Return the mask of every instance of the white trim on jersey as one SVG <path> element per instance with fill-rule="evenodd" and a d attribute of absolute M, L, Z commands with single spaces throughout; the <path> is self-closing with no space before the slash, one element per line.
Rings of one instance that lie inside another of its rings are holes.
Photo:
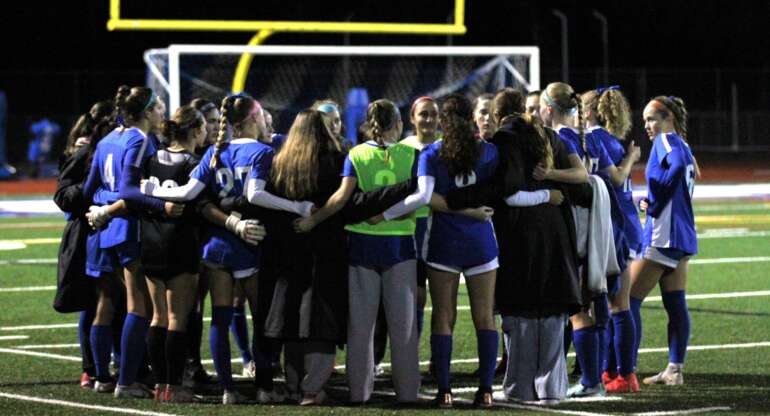
<path fill-rule="evenodd" d="M 671 153 L 672 149 L 668 140 L 667 133 L 661 133 L 661 139 L 662 143 L 666 150 L 666 154 Z"/>
<path fill-rule="evenodd" d="M 672 217 L 672 205 L 673 197 L 666 205 L 657 218 L 649 216 L 652 218 L 652 233 L 650 246 L 665 248 L 670 247 L 671 239 Z"/>
<path fill-rule="evenodd" d="M 497 256 L 494 259 L 486 263 L 468 268 L 464 268 L 464 269 L 432 262 L 426 262 L 427 265 L 438 270 L 453 273 L 462 273 L 467 278 L 497 269 L 499 266 L 499 262 Z"/>
<path fill-rule="evenodd" d="M 233 139 L 228 143 L 233 144 L 246 144 L 255 143 L 259 142 L 255 139 L 251 138 L 239 138 L 237 139 Z"/>

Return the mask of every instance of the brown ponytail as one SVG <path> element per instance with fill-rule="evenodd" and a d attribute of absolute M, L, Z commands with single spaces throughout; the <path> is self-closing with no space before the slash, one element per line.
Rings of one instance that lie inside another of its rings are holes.
<path fill-rule="evenodd" d="M 215 150 L 210 162 L 210 168 L 215 169 L 220 162 L 220 158 L 219 157 L 222 150 L 227 146 L 228 124 L 230 101 L 231 97 L 227 97 L 222 100 L 220 111 L 220 124 L 218 134 L 215 143 Z"/>
<path fill-rule="evenodd" d="M 449 173 L 452 175 L 469 174 L 480 157 L 479 143 L 475 136 L 473 117 L 473 108 L 471 103 L 465 96 L 457 94 L 450 94 L 442 104 L 440 114 L 440 120 L 443 131 L 443 143 L 439 151 L 439 156 L 448 166 Z"/>
<path fill-rule="evenodd" d="M 367 109 L 366 118 L 367 129 L 365 133 L 368 138 L 376 142 L 379 146 L 385 150 L 385 160 L 388 159 L 387 147 L 384 138 L 385 133 L 394 128 L 400 119 L 400 114 L 398 108 L 390 101 L 386 99 L 378 99 L 370 104 Z"/>

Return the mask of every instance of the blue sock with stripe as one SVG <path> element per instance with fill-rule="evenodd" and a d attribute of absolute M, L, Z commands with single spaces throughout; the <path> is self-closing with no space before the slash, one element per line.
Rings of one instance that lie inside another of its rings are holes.
<path fill-rule="evenodd" d="M 628 311 L 622 311 L 612 315 L 612 320 L 615 334 L 613 339 L 615 360 L 617 364 L 617 370 L 620 375 L 627 376 L 634 371 L 633 359 L 635 342 L 635 329 L 632 314 Z"/>
<path fill-rule="evenodd" d="M 243 305 L 234 308 L 233 316 L 230 326 L 230 330 L 240 351 L 243 364 L 246 364 L 254 360 L 251 352 L 251 348 L 249 344 L 249 336 L 247 323 L 247 319 L 245 311 L 245 306 Z"/>
<path fill-rule="evenodd" d="M 641 343 L 642 335 L 642 330 L 641 307 L 643 300 L 632 297 L 630 297 L 630 311 L 635 329 L 635 340 L 633 348 L 632 357 L 633 370 L 636 371 L 637 365 L 638 351 Z"/>
<path fill-rule="evenodd" d="M 684 290 L 675 291 L 662 293 L 662 299 L 669 318 L 668 325 L 669 359 L 669 363 L 683 364 L 685 360 L 690 333 L 690 321 L 685 294 Z"/>
<path fill-rule="evenodd" d="M 233 383 L 231 369 L 231 355 L 228 329 L 232 320 L 233 314 L 233 306 L 213 306 L 209 338 L 211 352 L 219 381 L 224 390 L 233 391 Z"/>
<path fill-rule="evenodd" d="M 432 360 L 436 374 L 437 383 L 439 390 L 450 390 L 450 370 L 453 340 L 452 339 L 452 335 L 431 335 L 431 346 Z"/>
<path fill-rule="evenodd" d="M 573 331 L 573 343 L 576 351 L 576 355 L 582 370 L 580 382 L 583 386 L 591 388 L 596 386 L 600 382 L 598 345 L 599 341 L 598 331 L 593 327 L 589 327 Z"/>
<path fill-rule="evenodd" d="M 606 354 L 603 358 L 601 367 L 604 372 L 614 373 L 617 371 L 617 367 L 616 354 L 614 346 L 614 335 L 615 337 L 614 325 L 607 325 L 602 334 L 603 339 L 602 341 L 607 343 L 607 349 Z"/>
<path fill-rule="evenodd" d="M 90 332 L 90 340 L 93 356 L 94 363 L 96 368 L 96 377 L 99 382 L 111 382 L 111 376 L 109 370 L 113 339 L 113 334 L 111 325 L 92 325 Z"/>
<path fill-rule="evenodd" d="M 477 348 L 479 360 L 479 387 L 485 391 L 491 391 L 496 367 L 497 351 L 499 340 L 499 336 L 496 330 L 476 330 L 477 340 Z"/>
<path fill-rule="evenodd" d="M 135 382 L 139 368 L 144 362 L 144 356 L 146 349 L 146 336 L 150 323 L 147 319 L 132 313 L 128 313 L 126 318 L 121 336 L 121 349 L 120 372 L 118 384 L 124 386 L 132 385 Z"/>

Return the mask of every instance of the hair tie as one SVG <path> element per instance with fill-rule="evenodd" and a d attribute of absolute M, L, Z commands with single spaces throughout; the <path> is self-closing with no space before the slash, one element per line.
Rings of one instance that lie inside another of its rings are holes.
<path fill-rule="evenodd" d="M 620 86 L 618 85 L 611 85 L 613 86 L 601 87 L 597 88 L 596 91 L 598 94 L 602 94 L 606 91 L 613 90 L 620 90 Z"/>
<path fill-rule="evenodd" d="M 202 106 L 199 111 L 202 113 L 206 113 L 217 108 L 216 106 L 217 105 L 212 102 L 208 102 L 208 103 Z"/>
<path fill-rule="evenodd" d="M 561 110 L 560 106 L 552 100 L 548 93 L 544 89 L 542 96 L 546 102 L 548 106 L 552 107 L 558 110 Z"/>
<path fill-rule="evenodd" d="M 413 114 L 415 109 L 416 109 L 417 105 L 423 102 L 431 102 L 435 103 L 435 101 L 432 97 L 428 96 L 421 96 L 416 99 L 412 104 L 410 110 L 410 115 Z"/>
<path fill-rule="evenodd" d="M 335 104 L 331 103 L 325 103 L 318 106 L 317 110 L 325 114 L 328 114 L 334 112 L 338 112 L 339 114 L 339 110 L 338 108 Z"/>
<path fill-rule="evenodd" d="M 125 121 L 122 115 L 117 115 L 115 119 L 116 124 L 120 126 L 125 126 Z"/>

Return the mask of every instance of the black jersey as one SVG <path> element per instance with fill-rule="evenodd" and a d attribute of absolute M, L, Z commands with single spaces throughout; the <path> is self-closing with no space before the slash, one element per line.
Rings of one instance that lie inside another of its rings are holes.
<path fill-rule="evenodd" d="M 178 218 L 170 218 L 155 214 L 146 214 L 142 217 L 141 232 L 142 263 L 147 275 L 151 277 L 168 278 L 184 273 L 197 273 L 200 256 L 200 246 L 198 232 L 198 219 L 195 206 L 200 201 L 193 201 L 186 204 L 183 215 Z M 154 182 L 156 186 L 175 187 L 186 184 L 190 174 L 199 163 L 199 158 L 193 154 L 186 151 L 171 151 L 162 148 L 146 164 L 144 176 L 147 180 Z"/>

